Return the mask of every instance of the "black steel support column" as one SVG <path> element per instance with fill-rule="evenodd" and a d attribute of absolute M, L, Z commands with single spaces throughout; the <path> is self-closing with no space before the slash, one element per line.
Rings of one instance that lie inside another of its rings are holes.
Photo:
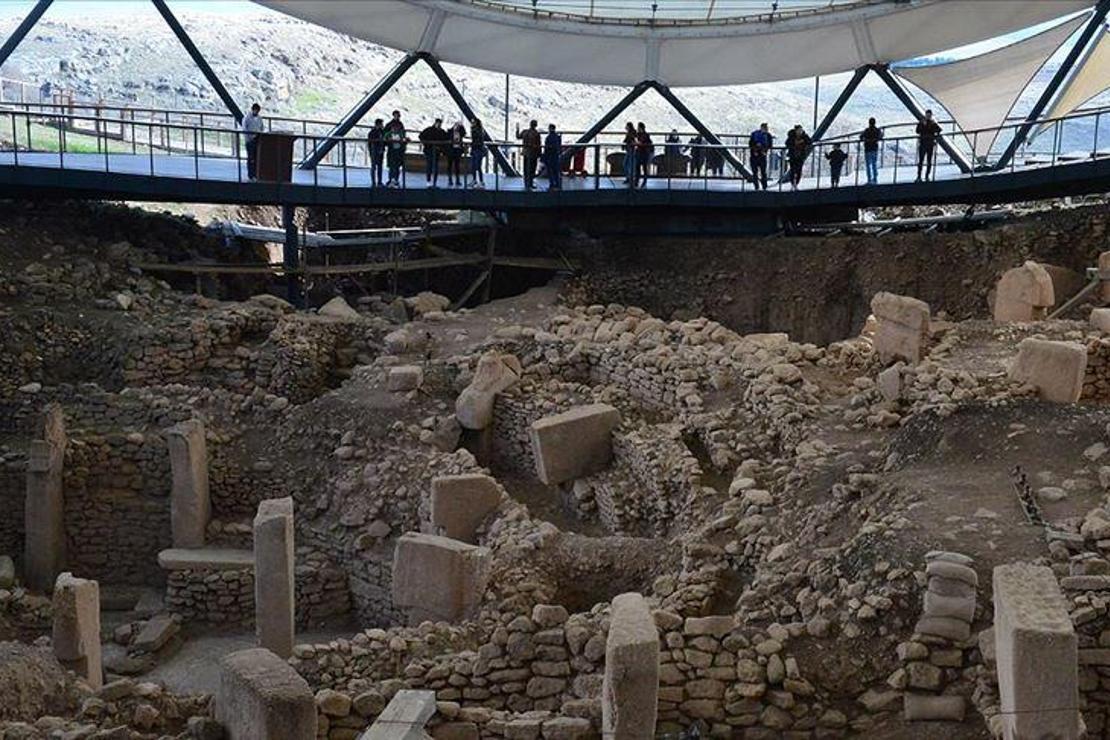
<path fill-rule="evenodd" d="M 286 270 L 287 300 L 295 306 L 301 307 L 302 300 L 301 291 L 301 277 L 299 273 L 300 263 L 300 241 L 297 226 L 295 221 L 296 207 L 292 205 L 282 205 L 282 222 L 285 236 L 283 246 L 283 266 Z"/>
<path fill-rule="evenodd" d="M 437 59 L 428 52 L 418 52 L 418 56 L 430 67 L 455 103 L 468 123 L 475 118 L 475 114 Z M 513 168 L 499 146 L 490 144 L 488 148 L 496 163 L 500 166 L 504 174 L 511 176 L 519 176 L 518 172 Z M 491 141 L 490 137 L 483 126 L 486 140 Z"/>
<path fill-rule="evenodd" d="M 852 77 L 830 109 L 815 128 L 811 138 L 814 143 L 821 140 L 834 121 L 839 115 L 871 68 L 866 65 L 856 69 Z"/>
<path fill-rule="evenodd" d="M 641 82 L 636 85 L 611 109 L 579 137 L 574 145 L 566 146 L 561 158 L 563 162 L 568 161 L 581 146 L 575 146 L 589 143 L 608 126 L 626 109 L 646 91 L 652 86 L 650 82 Z"/>
<path fill-rule="evenodd" d="M 1091 17 L 1077 41 L 1072 47 L 1042 94 L 1029 112 L 1023 125 L 1017 129 L 1012 140 L 993 167 L 994 170 L 1001 170 L 1008 165 L 1020 147 L 1024 144 L 1030 133 L 1037 124 L 1039 119 L 1071 72 L 1080 56 L 1106 18 L 1110 7 L 1110 0 L 1099 0 Z"/>
<path fill-rule="evenodd" d="M 415 53 L 409 53 L 387 74 L 374 87 L 328 134 L 328 138 L 320 141 L 309 155 L 299 163 L 298 167 L 303 170 L 314 169 L 336 145 L 338 141 L 352 130 L 372 108 L 421 57 Z"/>
<path fill-rule="evenodd" d="M 51 5 L 54 0 L 39 0 L 11 35 L 0 48 L 0 67 L 4 64 L 10 55 L 14 51 Z"/>
<path fill-rule="evenodd" d="M 873 69 L 900 101 L 915 117 L 919 122 L 924 120 L 925 114 L 918 103 L 893 74 L 886 65 L 873 65 Z M 964 175 L 972 172 L 973 166 L 966 156 L 952 145 L 947 136 L 940 134 L 937 141 Z"/>
<path fill-rule="evenodd" d="M 723 146 L 719 138 L 708 129 L 674 94 L 666 85 L 653 81 L 648 84 L 652 87 L 709 143 L 716 146 Z M 733 166 L 741 176 L 751 180 L 751 174 L 738 158 L 727 148 L 722 148 L 721 152 L 725 160 Z"/>
<path fill-rule="evenodd" d="M 199 50 L 195 45 L 183 27 L 168 7 L 165 0 L 152 0 L 153 3 L 191 57 L 238 123 L 244 118 L 241 110 Z"/>

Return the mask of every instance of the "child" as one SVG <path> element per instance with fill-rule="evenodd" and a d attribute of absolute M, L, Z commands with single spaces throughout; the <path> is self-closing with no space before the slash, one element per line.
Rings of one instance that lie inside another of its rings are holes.
<path fill-rule="evenodd" d="M 825 157 L 829 162 L 832 187 L 838 187 L 840 180 L 843 166 L 848 157 L 847 153 L 843 151 L 840 144 L 834 144 L 833 149 L 826 153 Z"/>

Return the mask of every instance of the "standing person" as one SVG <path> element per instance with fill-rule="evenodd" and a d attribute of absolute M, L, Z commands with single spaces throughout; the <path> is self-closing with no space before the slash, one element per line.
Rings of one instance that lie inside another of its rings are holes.
<path fill-rule="evenodd" d="M 644 123 L 640 122 L 637 126 L 636 135 L 636 171 L 633 178 L 640 179 L 640 187 L 646 187 L 654 150 L 653 143 Z"/>
<path fill-rule="evenodd" d="M 704 140 L 700 134 L 699 134 L 689 140 L 688 145 L 688 149 L 691 159 L 691 173 L 695 176 L 700 176 L 705 162 Z"/>
<path fill-rule="evenodd" d="M 423 151 L 425 158 L 426 182 L 431 187 L 438 187 L 439 157 L 442 151 L 444 142 L 450 137 L 442 127 L 442 118 L 436 118 L 433 124 L 420 132 L 419 139 L 423 146 Z"/>
<path fill-rule="evenodd" d="M 681 140 L 676 129 L 672 128 L 670 132 L 665 138 L 664 159 L 664 166 L 668 175 L 677 174 L 685 174 L 684 170 L 681 166 L 681 157 L 682 151 Z"/>
<path fill-rule="evenodd" d="M 531 120 L 528 129 L 520 131 L 518 126 L 517 137 L 522 143 L 524 167 L 524 179 L 526 189 L 534 189 L 534 183 L 538 164 L 542 149 L 542 140 L 536 120 Z"/>
<path fill-rule="evenodd" d="M 927 181 L 933 179 L 934 169 L 934 160 L 937 138 L 941 133 L 941 128 L 933 118 L 932 109 L 926 110 L 924 119 L 917 124 L 916 131 L 919 139 L 918 146 L 917 181 L 922 181 L 922 168 L 925 163 L 925 177 Z"/>
<path fill-rule="evenodd" d="M 484 188 L 484 179 L 483 166 L 486 153 L 486 137 L 484 128 L 479 119 L 475 118 L 471 120 L 471 137 L 470 160 L 472 185 L 477 188 Z"/>
<path fill-rule="evenodd" d="M 466 130 L 465 125 L 460 119 L 451 129 L 449 133 L 450 139 L 447 150 L 448 168 L 448 179 L 449 185 L 462 187 L 464 183 L 461 168 L 461 163 L 465 148 Z"/>
<path fill-rule="evenodd" d="M 632 122 L 627 122 L 623 141 L 624 155 L 624 164 L 625 184 L 634 188 L 636 184 L 635 179 L 635 174 L 637 170 L 637 163 L 636 128 Z"/>
<path fill-rule="evenodd" d="M 543 153 L 544 164 L 549 182 L 549 190 L 561 190 L 561 173 L 562 169 L 561 162 L 561 136 L 557 131 L 555 124 L 549 124 L 547 135 L 544 142 Z"/>
<path fill-rule="evenodd" d="M 264 121 L 260 115 L 261 106 L 257 103 L 251 105 L 250 113 L 243 118 L 242 125 L 242 130 L 244 134 L 247 157 L 247 174 L 250 181 L 256 180 L 257 170 L 257 153 L 259 140 L 258 136 L 265 128 Z"/>
<path fill-rule="evenodd" d="M 408 140 L 405 127 L 401 119 L 400 111 L 394 110 L 390 121 L 385 128 L 384 139 L 386 143 L 387 153 L 388 180 L 387 187 L 400 187 L 402 183 L 404 161 Z"/>
<path fill-rule="evenodd" d="M 768 124 L 763 122 L 758 129 L 752 132 L 749 138 L 749 153 L 752 172 L 752 180 L 757 190 L 761 187 L 765 192 L 768 188 L 768 179 L 767 175 L 768 157 L 773 145 L 774 136 L 770 134 Z"/>
<path fill-rule="evenodd" d="M 840 143 L 835 143 L 831 151 L 827 152 L 824 157 L 829 161 L 832 187 L 837 187 L 840 181 L 842 171 L 844 164 L 848 157 L 847 153 L 843 151 Z"/>
<path fill-rule="evenodd" d="M 868 127 L 861 133 L 859 138 L 863 143 L 866 167 L 867 184 L 872 185 L 877 184 L 878 178 L 878 160 L 880 143 L 884 137 L 884 131 L 876 126 L 876 120 L 873 116 L 869 121 Z"/>
<path fill-rule="evenodd" d="M 801 124 L 797 124 L 793 131 L 793 138 L 788 141 L 788 156 L 792 189 L 797 190 L 802 174 L 803 166 L 809 154 L 811 141 L 810 137 L 805 132 Z"/>
<path fill-rule="evenodd" d="M 383 185 L 382 179 L 383 171 L 383 161 L 385 150 L 385 131 L 383 119 L 379 118 L 374 121 L 373 127 L 368 131 L 367 138 L 368 153 L 371 171 L 371 187 L 379 187 Z"/>

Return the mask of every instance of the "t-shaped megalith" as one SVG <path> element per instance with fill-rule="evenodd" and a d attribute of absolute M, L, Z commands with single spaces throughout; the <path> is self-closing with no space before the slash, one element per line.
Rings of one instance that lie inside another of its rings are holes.
<path fill-rule="evenodd" d="M 50 592 L 65 563 L 65 538 L 63 476 L 64 459 L 67 441 L 61 407 L 54 403 L 47 406 L 42 415 L 40 429 L 41 438 L 31 441 L 28 457 L 24 517 L 24 574 L 27 585 L 39 592 Z"/>
<path fill-rule="evenodd" d="M 68 572 L 58 575 L 53 594 L 53 619 L 52 642 L 55 655 L 60 663 L 83 678 L 95 689 L 101 687 L 103 682 L 100 635 L 100 606 L 98 582 L 74 577 Z"/>
<path fill-rule="evenodd" d="M 198 419 L 190 419 L 167 429 L 165 435 L 170 457 L 172 477 L 171 502 L 171 526 L 173 546 L 179 548 L 198 548 L 204 546 L 207 526 L 210 518 L 210 504 L 207 454 L 204 423 Z"/>
<path fill-rule="evenodd" d="M 433 479 L 430 507 L 432 533 L 474 544 L 477 530 L 487 516 L 499 507 L 503 494 L 495 479 L 480 473 L 437 477 Z"/>
<path fill-rule="evenodd" d="M 478 610 L 488 581 L 490 554 L 488 549 L 440 536 L 410 532 L 397 539 L 392 570 L 392 593 L 394 605 L 406 611 L 410 625 L 426 620 L 456 622 L 472 617 Z"/>
<path fill-rule="evenodd" d="M 605 665 L 602 692 L 602 736 L 608 740 L 638 740 L 655 737 L 659 675 L 659 645 L 657 628 L 643 596 L 638 593 L 626 593 L 615 597 L 612 602 L 610 624 L 606 645 Z"/>
<path fill-rule="evenodd" d="M 315 740 L 317 733 L 317 717 L 315 701 L 308 683 L 284 660 L 266 649 L 254 648 L 233 653 L 220 660 L 220 683 L 214 698 L 214 707 L 217 720 L 224 725 L 229 740 Z"/>
<path fill-rule="evenodd" d="M 993 572 L 994 624 L 997 671 L 1004 736 L 1007 740 L 1050 738 L 1073 740 L 1079 737 L 1080 728 L 1078 682 L 1078 642 L 1065 599 L 1051 568 L 1022 563 L 996 566 Z"/>
<path fill-rule="evenodd" d="M 620 424 L 620 412 L 608 404 L 592 404 L 573 408 L 568 411 L 539 419 L 530 426 L 530 435 L 537 476 L 545 484 L 554 485 L 597 473 L 606 468 L 612 458 L 612 432 Z"/>
<path fill-rule="evenodd" d="M 260 645 L 283 658 L 291 657 L 294 640 L 295 608 L 295 571 L 293 508 L 293 498 L 281 498 L 261 501 L 253 525 L 255 565 L 255 610 L 256 630 Z"/>

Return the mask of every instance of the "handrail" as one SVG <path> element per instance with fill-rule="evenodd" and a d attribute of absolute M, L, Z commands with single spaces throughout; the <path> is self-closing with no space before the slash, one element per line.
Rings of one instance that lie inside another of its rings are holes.
<path fill-rule="evenodd" d="M 243 132 L 233 128 L 168 120 L 133 120 L 75 113 L 0 108 L 0 152 L 11 153 L 12 166 L 27 166 L 27 154 L 56 153 L 60 168 L 79 167 L 74 155 L 96 155 L 106 172 L 124 166 L 122 156 L 139 156 L 147 160 L 146 172 L 155 176 L 159 164 L 167 174 L 166 166 L 158 157 L 173 160 L 183 156 L 192 159 L 192 176 L 198 179 L 210 162 L 238 161 L 238 179 L 242 182 L 244 161 Z M 729 152 L 746 166 L 752 161 L 745 136 L 729 144 L 653 141 L 648 177 L 667 180 L 669 184 L 702 180 L 738 182 L 742 191 L 752 182 L 713 154 Z M 1038 125 L 1054 131 L 1050 148 L 1022 145 L 1022 163 L 1011 162 L 1006 169 L 1046 166 L 1107 155 L 1099 153 L 1100 120 L 1110 109 L 1100 108 L 1090 111 L 1077 111 L 1042 121 Z M 292 131 L 303 147 L 317 147 L 322 141 L 335 143 L 335 151 L 308 175 L 313 185 L 337 185 L 336 174 L 344 187 L 365 182 L 370 164 L 368 141 L 362 136 L 340 136 Z M 813 142 L 803 158 L 794 162 L 798 178 L 807 180 L 805 187 L 826 187 L 829 174 L 825 156 L 839 145 L 851 161 L 841 168 L 841 178 L 861 185 L 862 145 L 855 134 Z M 619 177 L 616 155 L 625 155 L 623 143 L 596 141 L 580 144 L 564 136 L 561 153 L 582 149 L 596 188 L 604 177 L 609 187 Z M 918 155 L 918 136 L 910 134 L 884 138 L 879 167 L 890 170 L 892 183 L 904 182 L 907 171 L 915 172 Z M 1093 119 L 1094 133 L 1090 148 L 1067 143 L 1061 131 L 1070 122 Z M 781 142 L 768 151 L 769 180 L 776 179 L 791 164 L 788 150 Z M 996 143 L 1009 130 L 1017 130 L 1024 122 L 965 131 L 974 152 L 980 136 L 991 136 Z M 487 147 L 496 146 L 522 160 L 525 153 L 521 141 L 488 140 Z M 985 177 L 992 157 L 990 153 L 978 161 L 979 168 L 960 177 Z M 418 154 L 426 147 L 410 135 L 408 154 Z M 520 180 L 491 172 L 497 187 Z M 936 167 L 946 167 L 951 161 L 946 154 L 935 152 Z M 195 112 L 201 121 L 220 115 Z M 463 156 L 470 155 L 472 142 L 464 142 Z M 445 142 L 436 148 L 442 152 L 451 148 Z"/>

